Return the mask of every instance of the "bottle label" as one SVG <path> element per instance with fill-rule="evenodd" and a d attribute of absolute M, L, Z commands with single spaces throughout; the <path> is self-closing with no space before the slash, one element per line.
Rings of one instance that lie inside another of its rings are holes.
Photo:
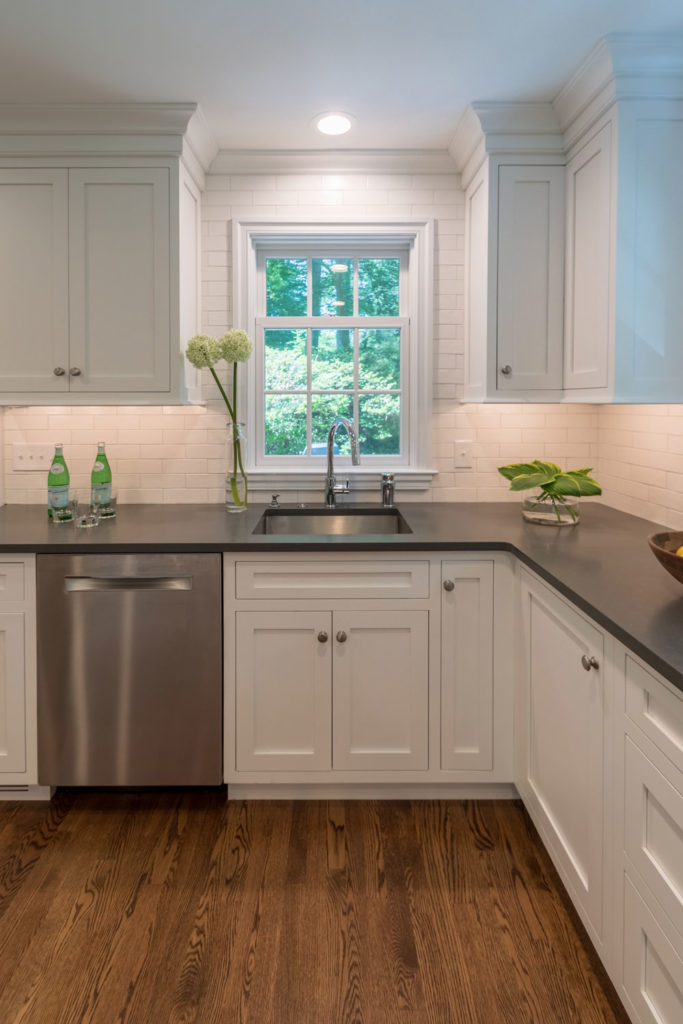
<path fill-rule="evenodd" d="M 94 464 L 93 469 L 94 472 L 98 472 L 104 469 L 105 468 L 104 463 L 100 462 L 102 461 L 97 460 Z"/>
<path fill-rule="evenodd" d="M 55 509 L 65 508 L 68 504 L 69 488 L 69 485 L 48 486 L 48 504 L 50 508 Z"/>
<path fill-rule="evenodd" d="M 91 489 L 91 505 L 95 505 L 106 506 L 110 504 L 111 498 L 111 483 L 102 483 L 100 484 L 92 484 Z"/>
<path fill-rule="evenodd" d="M 65 470 L 65 468 L 62 464 L 54 463 L 50 468 L 50 473 L 56 475 L 62 474 Z"/>

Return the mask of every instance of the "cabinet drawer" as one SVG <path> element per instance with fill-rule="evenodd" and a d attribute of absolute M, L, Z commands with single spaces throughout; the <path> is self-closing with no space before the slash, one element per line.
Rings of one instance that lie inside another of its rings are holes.
<path fill-rule="evenodd" d="M 623 988 L 635 1009 L 642 1024 L 678 1024 L 683 1018 L 683 952 L 681 939 L 666 925 L 666 933 L 638 892 L 627 873 L 625 878 L 624 899 L 623 976 Z"/>
<path fill-rule="evenodd" d="M 625 742 L 625 849 L 628 856 L 661 904 L 665 907 L 676 927 L 683 935 L 683 796 L 627 736 Z"/>
<path fill-rule="evenodd" d="M 23 563 L 19 562 L 0 562 L 0 603 L 11 602 L 22 602 L 25 598 L 25 592 L 24 577 L 25 567 Z"/>
<path fill-rule="evenodd" d="M 425 561 L 345 561 L 304 561 L 236 562 L 235 595 L 237 599 L 275 599 L 322 598 L 326 599 L 425 598 L 429 597 L 429 563 Z"/>
<path fill-rule="evenodd" d="M 683 771 L 683 699 L 670 692 L 658 679 L 654 674 L 648 671 L 627 654 L 625 664 L 626 686 L 626 712 L 629 718 L 638 725 L 657 747 L 671 759 L 679 771 Z"/>

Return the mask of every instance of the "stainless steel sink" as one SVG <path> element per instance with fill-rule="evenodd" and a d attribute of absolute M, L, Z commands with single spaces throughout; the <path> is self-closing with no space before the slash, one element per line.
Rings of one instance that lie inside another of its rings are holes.
<path fill-rule="evenodd" d="M 252 534 L 279 535 L 318 535 L 327 536 L 350 535 L 392 535 L 413 533 L 411 529 L 399 511 L 394 508 L 358 508 L 349 506 L 341 508 L 267 509 L 258 521 Z"/>

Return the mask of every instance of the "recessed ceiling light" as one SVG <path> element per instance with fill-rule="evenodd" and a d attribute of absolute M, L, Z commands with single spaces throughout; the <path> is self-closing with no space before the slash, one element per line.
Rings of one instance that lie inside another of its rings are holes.
<path fill-rule="evenodd" d="M 314 121 L 317 128 L 321 133 L 329 135 L 339 135 L 344 134 L 349 131 L 352 125 L 352 119 L 347 115 L 340 112 L 331 112 L 317 116 Z"/>

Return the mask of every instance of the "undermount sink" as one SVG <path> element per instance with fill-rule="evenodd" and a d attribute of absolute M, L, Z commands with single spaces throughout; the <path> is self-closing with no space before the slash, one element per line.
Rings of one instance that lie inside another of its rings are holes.
<path fill-rule="evenodd" d="M 391 535 L 412 533 L 411 529 L 399 511 L 394 508 L 360 508 L 348 506 L 335 508 L 267 509 L 258 521 L 252 534 L 279 535 L 318 535 L 327 536 L 350 535 Z"/>

